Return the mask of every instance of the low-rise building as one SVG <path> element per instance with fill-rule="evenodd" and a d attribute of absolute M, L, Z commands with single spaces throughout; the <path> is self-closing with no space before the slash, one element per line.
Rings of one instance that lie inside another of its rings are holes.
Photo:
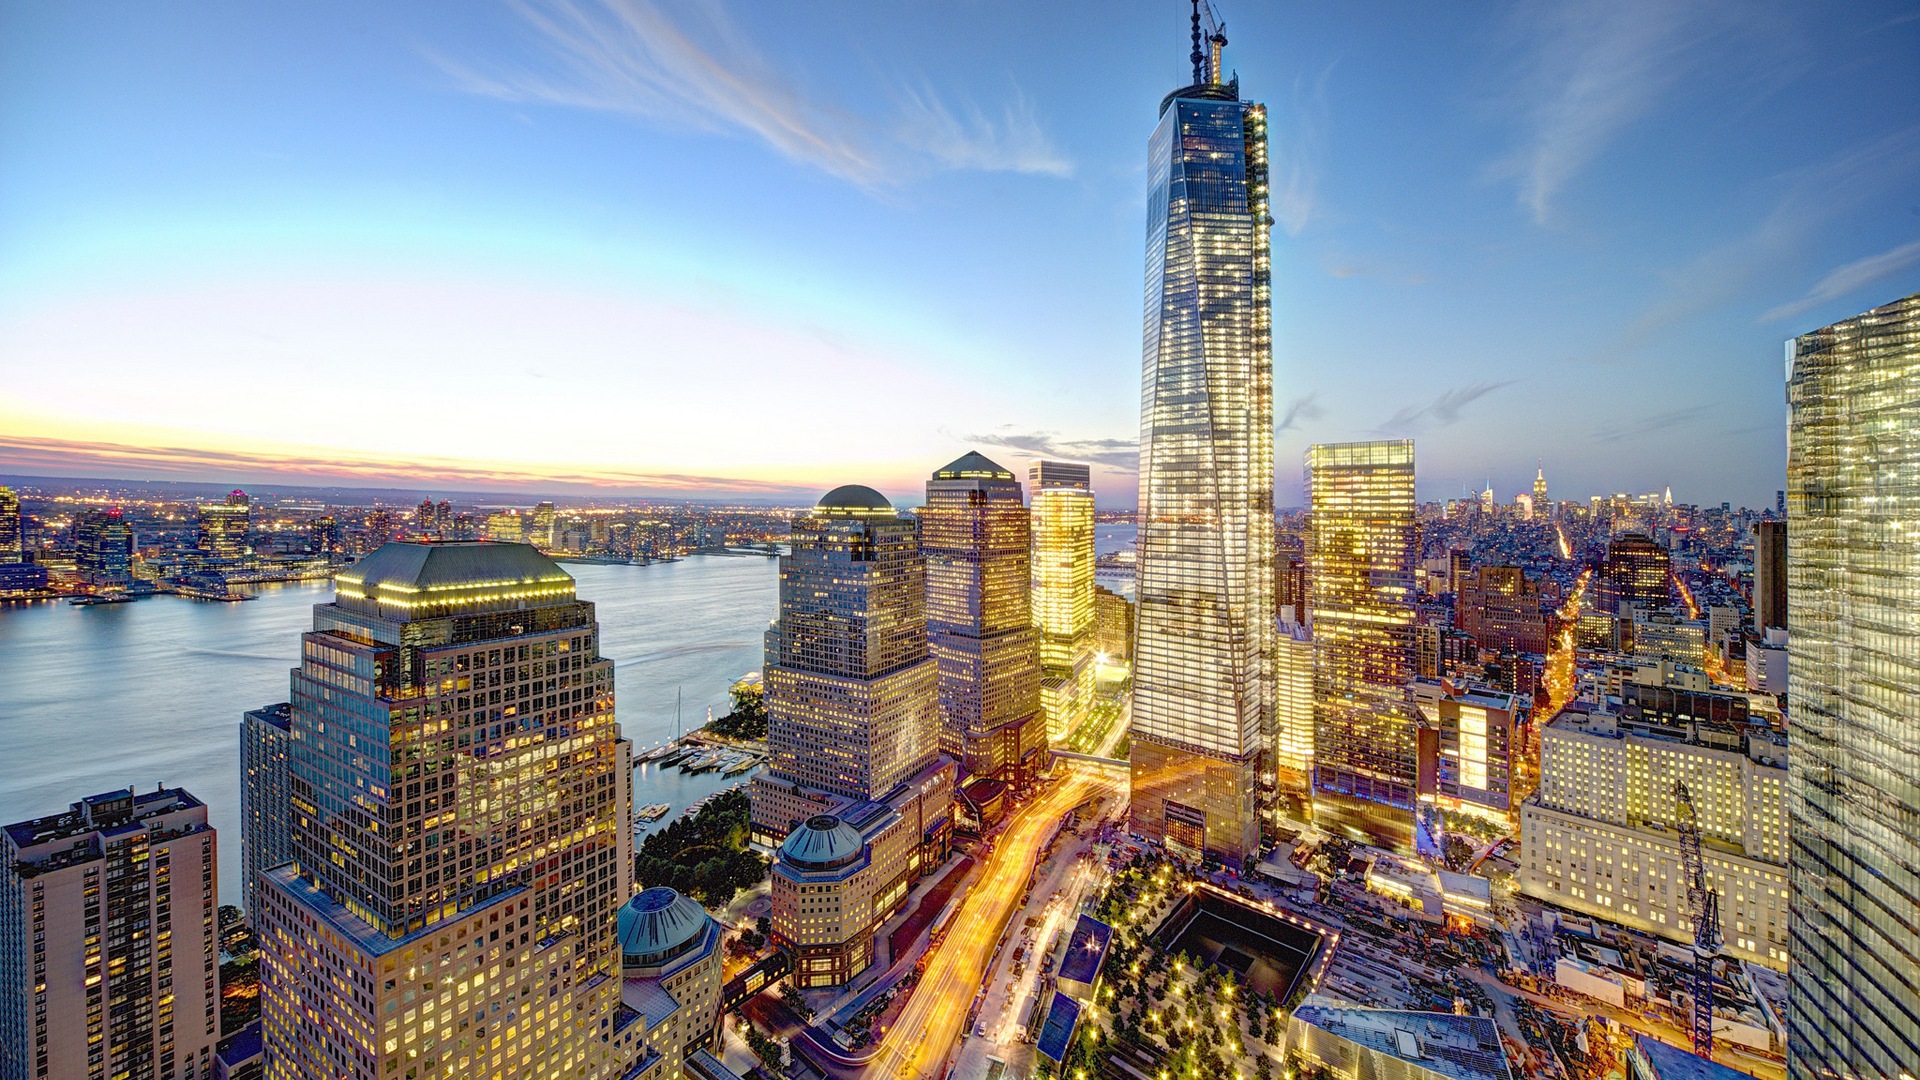
<path fill-rule="evenodd" d="M 1696 723 L 1674 731 L 1649 724 L 1635 724 L 1605 713 L 1568 713 L 1542 729 L 1540 788 L 1521 808 L 1520 890 L 1535 898 L 1683 943 L 1693 939 L 1680 851 L 1676 782 L 1685 782 L 1702 837 L 1703 870 L 1709 887 L 1718 891 L 1726 953 L 1784 970 L 1788 953 L 1787 831 L 1784 804 L 1787 777 L 1785 736 L 1767 728 Z"/>
<path fill-rule="evenodd" d="M 1292 1014 L 1286 1044 L 1312 1064 L 1326 1068 L 1339 1080 L 1373 1080 L 1384 1076 L 1402 1080 L 1512 1080 L 1496 1021 L 1487 1017 L 1342 1006 L 1318 994 L 1309 996 Z"/>
<path fill-rule="evenodd" d="M 867 968 L 873 959 L 876 935 L 882 924 L 902 907 L 913 881 L 934 869 L 944 857 L 952 813 L 955 764 L 942 757 L 881 801 L 871 802 L 824 796 L 804 788 L 791 788 L 793 806 L 808 805 L 815 811 L 787 831 L 779 842 L 771 873 L 772 937 L 795 954 L 795 982 L 804 987 L 842 985 Z M 756 819 L 769 812 L 763 802 L 782 794 L 774 784 L 755 785 Z"/>
<path fill-rule="evenodd" d="M 722 979 L 721 926 L 697 902 L 665 886 L 642 890 L 618 910 L 617 927 L 621 953 L 621 1005 L 614 1017 L 614 1035 L 622 1059 L 634 1062 L 627 1079 L 671 1080 L 688 1075 L 688 1057 L 717 1045 L 720 1027 Z"/>
<path fill-rule="evenodd" d="M 1788 686 L 1788 631 L 1780 628 L 1768 628 L 1761 639 L 1747 642 L 1744 686 L 1751 692 L 1775 695 L 1786 693 Z"/>

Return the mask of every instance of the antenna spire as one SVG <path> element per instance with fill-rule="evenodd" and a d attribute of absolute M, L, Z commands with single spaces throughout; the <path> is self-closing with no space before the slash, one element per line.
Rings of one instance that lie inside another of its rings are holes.
<path fill-rule="evenodd" d="M 1197 86 L 1207 82 L 1204 67 L 1206 56 L 1202 49 L 1202 38 L 1200 26 L 1200 0 L 1192 0 L 1191 29 L 1192 45 L 1190 59 L 1193 69 L 1193 83 Z"/>

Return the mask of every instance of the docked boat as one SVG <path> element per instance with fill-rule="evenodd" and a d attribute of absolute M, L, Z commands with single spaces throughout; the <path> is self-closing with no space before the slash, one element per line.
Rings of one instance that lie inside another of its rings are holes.
<path fill-rule="evenodd" d="M 672 807 L 667 803 L 655 803 L 642 808 L 634 814 L 637 822 L 644 823 L 650 823 L 658 820 L 666 815 Z"/>
<path fill-rule="evenodd" d="M 678 744 L 669 742 L 648 751 L 636 759 L 640 764 L 659 760 L 679 749 Z"/>
<path fill-rule="evenodd" d="M 723 755 L 722 751 L 709 751 L 681 765 L 684 771 L 693 774 L 711 771 L 720 765 Z"/>
<path fill-rule="evenodd" d="M 690 748 L 678 747 L 671 753 L 659 761 L 660 766 L 664 768 L 674 766 L 689 758 L 697 752 L 697 748 Z"/>
<path fill-rule="evenodd" d="M 751 755 L 747 755 L 725 767 L 722 775 L 733 776 L 751 770 L 760 764 L 759 758 Z"/>

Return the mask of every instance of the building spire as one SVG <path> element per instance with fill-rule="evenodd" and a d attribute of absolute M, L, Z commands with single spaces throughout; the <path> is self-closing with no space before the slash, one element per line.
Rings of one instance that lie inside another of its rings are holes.
<path fill-rule="evenodd" d="M 1202 85 L 1207 81 L 1204 66 L 1206 55 L 1202 49 L 1202 38 L 1200 26 L 1200 0 L 1191 0 L 1192 5 L 1191 26 L 1191 39 L 1192 43 L 1190 57 L 1193 70 L 1193 85 Z"/>

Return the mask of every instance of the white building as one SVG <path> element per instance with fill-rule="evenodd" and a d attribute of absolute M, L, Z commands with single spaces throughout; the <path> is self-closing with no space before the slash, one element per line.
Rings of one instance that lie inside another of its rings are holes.
<path fill-rule="evenodd" d="M 1540 900 L 1685 943 L 1692 937 L 1676 822 L 1675 781 L 1685 782 L 1701 829 L 1706 884 L 1719 893 L 1725 951 L 1782 970 L 1788 955 L 1787 831 L 1784 804 L 1787 777 L 1785 737 L 1755 726 L 1741 730 L 1695 727 L 1689 740 L 1628 730 L 1606 714 L 1567 714 L 1541 731 L 1541 788 L 1521 807 L 1521 891 Z"/>
<path fill-rule="evenodd" d="M 1788 631 L 1780 628 L 1767 628 L 1761 641 L 1747 643 L 1746 688 L 1751 692 L 1775 695 L 1788 692 Z"/>

